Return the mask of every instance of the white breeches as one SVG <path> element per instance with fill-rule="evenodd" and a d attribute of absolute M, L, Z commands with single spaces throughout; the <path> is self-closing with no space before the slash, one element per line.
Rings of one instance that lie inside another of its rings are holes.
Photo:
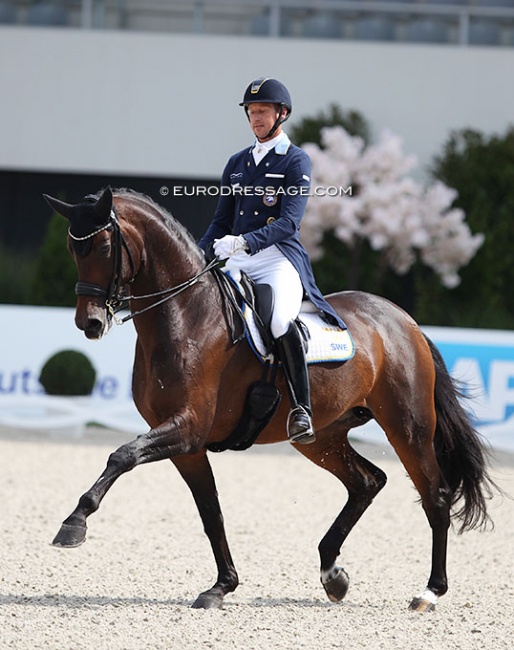
<path fill-rule="evenodd" d="M 226 267 L 234 279 L 239 280 L 240 276 L 239 271 L 243 270 L 257 283 L 268 283 L 273 289 L 275 298 L 274 307 L 271 323 L 271 333 L 274 338 L 278 338 L 287 332 L 290 322 L 298 316 L 301 308 L 303 296 L 303 287 L 298 273 L 291 263 L 280 251 L 276 246 L 273 245 L 253 255 L 249 255 L 243 251 L 232 256 L 227 260 Z"/>

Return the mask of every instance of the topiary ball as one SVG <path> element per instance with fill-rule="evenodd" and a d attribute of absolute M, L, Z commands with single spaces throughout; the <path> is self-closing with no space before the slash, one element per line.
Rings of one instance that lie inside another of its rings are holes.
<path fill-rule="evenodd" d="M 39 381 L 48 395 L 77 396 L 91 394 L 96 380 L 96 370 L 86 355 L 81 352 L 73 350 L 63 350 L 50 357 L 45 363 L 40 374 Z"/>

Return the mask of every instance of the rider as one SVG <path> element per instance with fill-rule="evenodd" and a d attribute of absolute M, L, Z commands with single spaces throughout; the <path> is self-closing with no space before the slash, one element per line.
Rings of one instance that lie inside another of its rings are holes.
<path fill-rule="evenodd" d="M 240 270 L 244 271 L 257 283 L 268 283 L 273 289 L 275 300 L 270 329 L 286 376 L 291 408 L 288 425 L 288 437 L 291 442 L 311 443 L 315 441 L 315 433 L 313 428 L 309 381 L 304 347 L 301 334 L 295 321 L 299 313 L 304 295 L 317 307 L 323 317 L 332 324 L 345 328 L 344 324 L 323 297 L 316 285 L 308 255 L 299 238 L 300 223 L 306 206 L 310 185 L 311 164 L 308 155 L 300 148 L 292 144 L 281 126 L 292 112 L 291 97 L 286 87 L 278 80 L 271 78 L 261 78 L 252 82 L 247 88 L 240 106 L 243 106 L 256 139 L 253 145 L 238 152 L 229 159 L 222 176 L 220 197 L 211 223 L 199 244 L 209 259 L 214 255 L 221 260 L 227 260 L 226 265 L 232 276 L 238 278 Z"/>

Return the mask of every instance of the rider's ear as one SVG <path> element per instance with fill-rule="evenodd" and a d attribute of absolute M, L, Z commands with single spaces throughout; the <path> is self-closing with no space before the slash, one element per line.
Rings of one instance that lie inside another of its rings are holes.
<path fill-rule="evenodd" d="M 107 222 L 110 216 L 111 210 L 112 209 L 113 195 L 110 186 L 107 186 L 100 196 L 94 207 L 96 213 L 102 220 L 102 222 Z"/>
<path fill-rule="evenodd" d="M 60 200 L 45 194 L 42 195 L 51 208 L 55 210 L 59 214 L 69 220 L 73 206 Z"/>

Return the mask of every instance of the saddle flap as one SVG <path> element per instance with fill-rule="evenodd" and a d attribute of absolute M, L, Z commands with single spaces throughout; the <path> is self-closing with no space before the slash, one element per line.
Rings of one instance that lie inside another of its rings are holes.
<path fill-rule="evenodd" d="M 260 334 L 264 341 L 267 349 L 271 350 L 273 346 L 273 341 L 270 329 L 275 299 L 273 289 L 270 284 L 262 283 L 256 283 L 242 270 L 241 275 L 240 284 L 243 290 L 243 298 L 247 304 L 257 316 L 255 322 Z"/>
<path fill-rule="evenodd" d="M 270 330 L 275 298 L 273 288 L 268 284 L 254 284 L 255 302 L 255 309 L 267 331 Z"/>

